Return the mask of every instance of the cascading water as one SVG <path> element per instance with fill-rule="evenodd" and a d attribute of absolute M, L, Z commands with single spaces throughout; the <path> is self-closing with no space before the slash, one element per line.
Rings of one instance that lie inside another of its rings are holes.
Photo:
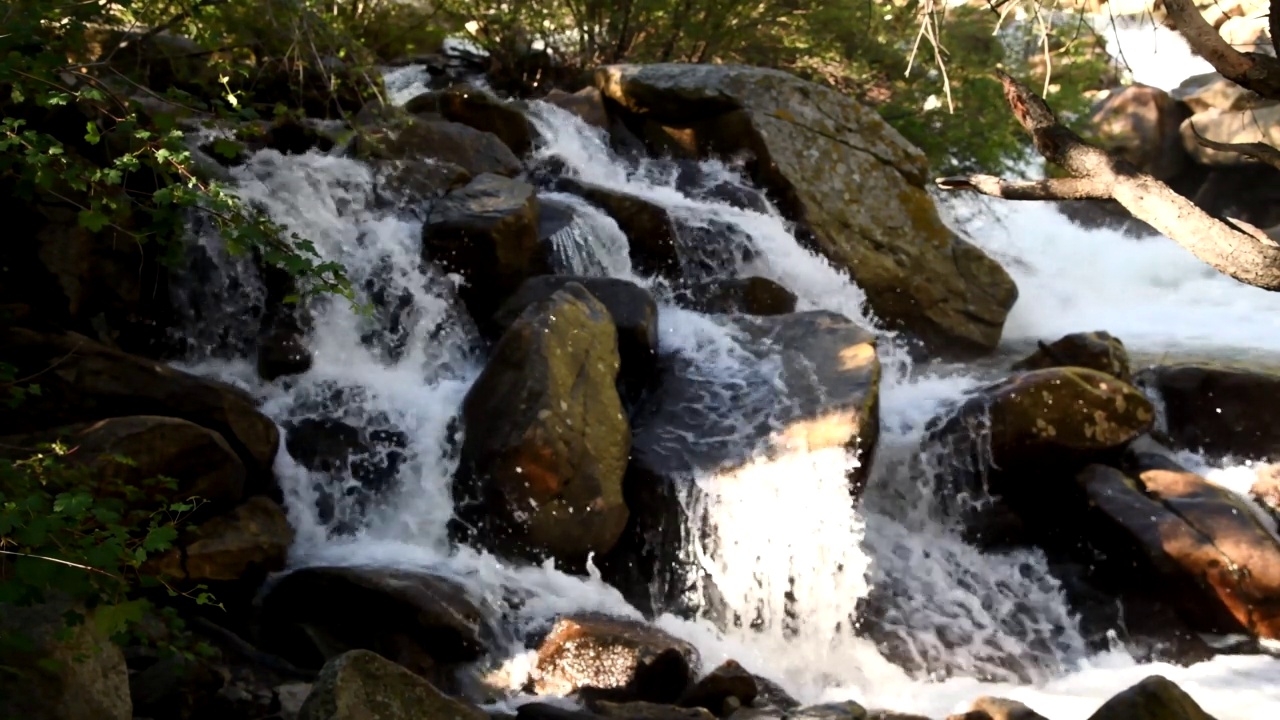
<path fill-rule="evenodd" d="M 694 474 L 682 497 L 691 520 L 683 550 L 741 625 L 663 616 L 659 624 L 699 645 L 708 664 L 729 657 L 780 681 L 803 700 L 856 699 L 870 705 L 943 716 L 981 692 L 995 692 L 1045 707 L 1057 720 L 1083 719 L 1107 696 L 1156 671 L 1180 683 L 1220 720 L 1240 720 L 1280 712 L 1279 665 L 1263 657 L 1224 657 L 1190 668 L 1138 664 L 1121 648 L 1092 658 L 1043 557 L 1032 551 L 986 554 L 962 541 L 956 522 L 930 489 L 929 472 L 947 456 L 920 448 L 926 422 L 985 379 L 983 372 L 957 367 L 915 368 L 890 334 L 881 332 L 881 437 L 875 466 L 857 512 L 848 502 L 849 453 L 836 449 L 777 448 L 726 471 Z M 450 481 L 457 462 L 456 411 L 482 366 L 474 331 L 454 296 L 454 280 L 420 261 L 419 219 L 398 210 L 373 167 L 316 151 L 287 157 L 268 149 L 233 171 L 239 192 L 316 246 L 325 259 L 343 263 L 371 313 L 359 313 L 343 299 L 328 299 L 309 309 L 313 367 L 304 374 L 263 383 L 242 351 L 266 292 L 247 271 L 224 274 L 242 284 L 233 288 L 205 287 L 187 302 L 200 320 L 188 369 L 226 379 L 253 392 L 290 438 L 276 465 L 299 537 L 290 562 L 420 567 L 453 577 L 506 613 L 513 636 L 563 611 L 594 610 L 638 616 L 599 576 L 574 577 L 547 566 L 507 566 L 486 553 L 449 544 Z M 1280 347 L 1280 332 L 1263 341 L 1256 325 L 1280 300 L 1213 274 L 1163 239 L 1137 241 L 1111 232 L 1078 230 L 1044 206 L 1002 208 L 1003 228 L 973 227 L 976 242 L 1005 259 L 1023 291 L 1007 330 L 1012 340 L 1106 327 L 1139 352 L 1161 352 L 1177 337 L 1201 346 Z M 644 198 L 666 209 L 679 226 L 681 262 L 701 278 L 764 276 L 796 292 L 800 309 L 834 310 L 873 330 L 861 291 L 821 258 L 800 246 L 786 221 L 767 204 L 726 201 L 725 189 L 749 191 L 738 172 L 723 163 L 701 162 L 692 181 L 672 162 L 619 160 L 598 132 L 557 108 L 535 103 L 534 116 L 543 141 L 534 158 L 561 162 L 564 174 Z M 572 212 L 572 222 L 550 238 L 564 272 L 627 278 L 648 286 L 660 300 L 660 349 L 728 394 L 709 406 L 724 415 L 729 443 L 737 426 L 786 420 L 773 415 L 786 392 L 776 360 L 748 352 L 725 319 L 678 308 L 664 283 L 633 272 L 625 237 L 613 220 L 573 194 L 542 194 Z M 370 448 L 360 473 L 311 472 L 294 460 L 305 451 L 305 430 L 337 424 L 359 432 Z M 855 628 L 870 598 L 887 655 L 930 670 L 948 669 L 949 678 L 924 685 L 889 660 Z M 229 262 L 208 233 L 199 235 L 215 264 Z M 521 685 L 519 644 L 507 666 L 512 687 Z M 399 100 L 411 95 L 413 70 L 401 68 Z M 1097 256 L 1075 276 L 1082 246 Z"/>

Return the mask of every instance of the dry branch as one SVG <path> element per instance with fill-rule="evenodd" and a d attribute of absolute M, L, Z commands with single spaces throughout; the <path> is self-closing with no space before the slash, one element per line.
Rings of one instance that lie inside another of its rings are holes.
<path fill-rule="evenodd" d="M 939 179 L 938 184 L 945 189 L 966 190 L 1009 199 L 1053 199 L 1110 198 L 1217 270 L 1244 283 L 1272 291 L 1280 291 L 1280 247 L 1260 241 L 1254 233 L 1209 214 L 1150 175 L 1088 143 L 1071 130 L 1060 124 L 1045 101 L 1016 79 L 1001 71 L 996 72 L 1015 118 L 1030 135 L 1038 152 L 1048 161 L 1065 169 L 1073 177 L 1029 183 L 1008 181 L 984 176 Z"/>
<path fill-rule="evenodd" d="M 1262 142 L 1246 143 L 1225 143 L 1211 140 L 1200 134 L 1194 123 L 1190 121 L 1189 126 L 1198 144 L 1209 149 L 1243 155 L 1280 169 L 1280 149 Z"/>
<path fill-rule="evenodd" d="M 1231 46 L 1203 16 L 1192 0 L 1164 0 L 1166 23 L 1183 36 L 1192 51 L 1206 60 L 1224 77 L 1268 99 L 1280 100 L 1280 59 L 1257 53 L 1242 53 Z M 1274 13 L 1270 19 L 1273 43 L 1277 41 L 1274 33 L 1277 22 Z M 1271 0 L 1270 8 L 1276 10 L 1280 0 Z"/>

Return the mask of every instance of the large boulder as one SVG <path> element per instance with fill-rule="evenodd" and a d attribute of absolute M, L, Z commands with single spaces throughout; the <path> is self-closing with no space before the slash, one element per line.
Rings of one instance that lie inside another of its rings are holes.
<path fill-rule="evenodd" d="M 1153 675 L 1112 697 L 1090 716 L 1089 720 L 1214 720 L 1214 718 L 1202 709 L 1185 691 L 1163 676 Z"/>
<path fill-rule="evenodd" d="M 1006 316 L 1018 294 L 1010 275 L 978 248 L 956 236 L 942 221 L 926 189 L 927 159 L 873 111 L 848 96 L 780 71 L 732 65 L 611 65 L 596 70 L 595 85 L 624 110 L 661 125 L 690 129 L 700 153 L 733 155 L 745 151 L 756 157 L 752 169 L 757 183 L 769 189 L 784 212 L 808 229 L 813 247 L 848 272 L 866 293 L 871 307 L 880 318 L 903 326 L 934 350 L 964 354 L 985 352 L 997 345 Z"/>
<path fill-rule="evenodd" d="M 629 241 L 629 252 L 633 267 L 641 273 L 661 275 L 670 279 L 679 279 L 680 265 L 676 226 L 668 212 L 659 205 L 634 195 L 572 178 L 560 178 L 555 185 L 557 190 L 578 195 L 600 208 L 614 219 Z"/>
<path fill-rule="evenodd" d="M 231 582 L 244 581 L 255 585 L 270 573 L 284 569 L 288 552 L 294 540 L 294 532 L 282 508 L 266 496 L 254 496 L 227 514 L 216 517 L 193 528 L 180 538 L 180 546 L 156 559 L 156 569 L 171 576 L 197 582 Z"/>
<path fill-rule="evenodd" d="M 550 272 L 550 256 L 539 239 L 539 204 L 535 188 L 526 183 L 491 174 L 477 176 L 469 185 L 451 192 L 433 206 L 423 226 L 423 254 L 427 260 L 437 262 L 444 271 L 461 275 L 467 284 L 460 290 L 460 296 L 475 318 L 482 320 L 491 316 L 503 299 L 513 293 L 526 278 Z"/>
<path fill-rule="evenodd" d="M 301 667 L 316 668 L 348 649 L 373 650 L 421 674 L 440 664 L 446 665 L 476 660 L 493 645 L 490 615 L 470 596 L 466 588 L 447 578 L 424 571 L 362 566 L 345 567 L 319 566 L 293 570 L 266 588 L 262 603 L 264 639 L 269 648 Z"/>
<path fill-rule="evenodd" d="M 579 117 L 587 124 L 603 130 L 608 128 L 609 120 L 602 95 L 598 89 L 593 87 L 585 87 L 571 94 L 558 89 L 550 91 L 543 101 L 556 106 Z"/>
<path fill-rule="evenodd" d="M 1078 478 L 1090 502 L 1115 528 L 1107 528 L 1100 522 L 1093 523 L 1095 541 L 1112 563 L 1121 566 L 1148 565 L 1171 601 L 1200 632 L 1247 632 L 1265 638 L 1280 638 L 1280 543 L 1247 502 L 1233 493 L 1212 484 L 1159 455 L 1141 453 L 1127 472 L 1100 465 L 1089 465 Z M 1109 540 L 1097 542 L 1105 534 Z"/>
<path fill-rule="evenodd" d="M 516 176 L 523 169 L 519 159 L 496 135 L 460 123 L 441 120 L 426 120 L 411 116 L 396 118 L 386 124 L 366 130 L 359 136 L 355 149 L 358 156 L 364 159 L 419 161 L 434 160 L 456 165 L 474 176 L 490 173 L 510 177 Z"/>
<path fill-rule="evenodd" d="M 1244 459 L 1264 460 L 1280 456 L 1280 369 L 1235 367 L 1226 365 L 1190 363 L 1150 367 L 1137 373 L 1135 381 L 1157 393 L 1163 404 L 1166 437 L 1178 448 L 1200 450 L 1215 456 L 1231 455 Z"/>
<path fill-rule="evenodd" d="M 797 295 L 778 283 L 763 277 L 753 276 L 748 278 L 718 280 L 698 284 L 677 292 L 674 299 L 681 306 L 707 313 L 729 314 L 738 313 L 763 316 L 788 314 L 796 311 Z"/>
<path fill-rule="evenodd" d="M 680 556 L 691 521 L 680 496 L 694 488 L 693 479 L 698 474 L 732 471 L 759 456 L 845 447 L 858 461 L 849 478 L 851 503 L 859 495 L 870 469 L 879 432 L 879 363 L 874 336 L 841 315 L 820 310 L 767 317 L 718 316 L 715 322 L 724 324 L 723 356 L 668 355 L 660 359 L 660 380 L 634 416 L 634 445 L 625 488 L 632 519 L 618 548 L 597 562 L 606 578 L 644 611 L 662 611 L 678 603 L 692 568 Z"/>
<path fill-rule="evenodd" d="M 141 489 L 146 481 L 167 478 L 177 483 L 171 487 L 154 487 L 175 502 L 195 497 L 202 501 L 201 513 L 228 509 L 243 497 L 246 478 L 245 464 L 219 433 L 185 420 L 154 416 L 127 416 L 71 425 L 0 440 L 0 457 L 36 451 L 40 444 L 58 442 L 75 449 L 64 456 L 65 463 L 86 473 L 101 492 L 114 494 Z"/>
<path fill-rule="evenodd" d="M 486 367 L 462 403 L 465 435 L 455 486 L 459 517 L 478 530 L 474 539 L 500 552 L 529 557 L 553 556 L 570 563 L 584 561 L 588 553 L 604 553 L 614 546 L 629 516 L 622 494 L 622 482 L 630 449 L 630 428 L 615 386 L 620 366 L 617 335 L 609 310 L 581 285 L 572 282 L 546 299 L 530 305 L 499 340 Z"/>
<path fill-rule="evenodd" d="M 516 156 L 523 156 L 532 149 L 535 132 L 526 114 L 512 103 L 503 101 L 484 91 L 471 86 L 461 85 L 440 91 L 428 92 L 411 99 L 405 103 L 404 110 L 414 114 L 437 114 L 449 121 L 463 124 L 481 131 L 491 133 L 500 139 Z"/>
<path fill-rule="evenodd" d="M 700 656 L 693 646 L 643 622 L 595 614 L 581 614 L 560 618 L 538 648 L 532 678 L 534 691 L 539 694 L 568 695 L 585 691 L 597 698 L 621 701 L 675 702 L 689 688 L 700 669 Z"/>
<path fill-rule="evenodd" d="M 253 397 L 227 384 L 201 378 L 146 359 L 114 350 L 74 333 L 41 333 L 23 328 L 0 328 L 0 347 L 5 347 L 6 361 L 15 366 L 17 377 L 39 378 L 40 395 L 29 395 L 17 409 L 0 412 L 0 433 L 8 434 L 114 417 L 149 415 L 181 419 L 217 432 L 237 454 L 248 470 L 248 491 L 273 491 L 271 470 L 279 442 L 277 425 L 258 411 Z"/>
<path fill-rule="evenodd" d="M 632 282 L 615 278 L 548 275 L 529 279 L 500 307 L 493 320 L 498 332 L 505 333 L 530 305 L 546 300 L 572 282 L 579 284 L 606 307 L 616 328 L 620 361 L 618 387 L 621 397 L 629 404 L 635 403 L 653 381 L 657 365 L 658 337 L 658 309 L 655 299 L 648 291 Z"/>
<path fill-rule="evenodd" d="M 421 720 L 489 720 L 488 713 L 444 694 L 427 681 L 393 662 L 367 650 L 353 650 L 334 659 L 324 667 L 298 713 L 298 720 Z"/>
<path fill-rule="evenodd" d="M 1165 182 L 1184 172 L 1188 160 L 1187 152 L 1183 147 L 1179 129 L 1182 122 L 1192 114 L 1187 106 L 1160 89 L 1136 83 L 1112 94 L 1095 110 L 1091 120 L 1104 148 L 1136 165 L 1141 170 Z"/>

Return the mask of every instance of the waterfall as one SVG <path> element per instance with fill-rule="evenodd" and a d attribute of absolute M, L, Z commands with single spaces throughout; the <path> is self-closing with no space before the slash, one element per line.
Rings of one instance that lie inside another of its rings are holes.
<path fill-rule="evenodd" d="M 980 367 L 914 366 L 896 339 L 866 310 L 864 293 L 826 261 L 798 244 L 790 224 L 768 202 L 732 203 L 713 188 L 755 193 L 733 165 L 703 161 L 692 181 L 670 160 L 618 158 L 599 130 L 552 106 L 533 102 L 533 118 L 542 139 L 531 160 L 557 162 L 565 175 L 643 198 L 666 209 L 677 224 L 680 261 L 703 280 L 765 276 L 797 294 L 800 309 L 837 312 L 880 335 L 882 432 L 875 464 L 858 510 L 849 503 L 847 476 L 855 461 L 844 449 L 792 447 L 757 457 L 730 470 L 690 474 L 680 496 L 690 522 L 681 551 L 700 569 L 698 595 L 713 587 L 722 607 L 690 617 L 663 616 L 657 623 L 697 644 L 709 662 L 728 657 L 779 681 L 803 700 L 855 699 L 870 705 L 942 716 L 982 691 L 1053 703 L 1055 720 L 1083 719 L 1108 695 L 1155 671 L 1178 681 L 1221 720 L 1239 720 L 1280 711 L 1273 660 L 1228 656 L 1188 669 L 1136 663 L 1123 648 L 1092 656 L 1044 558 L 1036 551 L 985 553 L 964 542 L 953 515 L 932 489 L 931 476 L 949 458 L 942 449 L 922 445 L 926 422 L 993 375 Z M 458 580 L 477 595 L 507 608 L 514 636 L 568 610 L 598 610 L 631 617 L 641 615 L 596 574 L 574 577 L 548 565 L 518 566 L 449 542 L 450 482 L 458 461 L 457 418 L 462 399 L 483 366 L 475 331 L 455 296 L 455 280 L 420 259 L 420 221 L 379 199 L 375 172 L 355 159 L 316 152 L 288 156 L 265 149 L 232 171 L 238 193 L 348 269 L 359 302 L 327 297 L 309 309 L 313 366 L 305 374 L 264 382 L 243 350 L 257 326 L 247 322 L 267 292 L 248 269 L 204 273 L 236 284 L 190 282 L 183 290 L 193 321 L 188 370 L 233 382 L 254 394 L 286 438 L 275 466 L 298 537 L 290 564 L 371 564 L 429 569 Z M 1105 327 L 1142 351 L 1160 352 L 1182 342 L 1280 348 L 1280 332 L 1261 340 L 1257 323 L 1280 323 L 1278 300 L 1207 271 L 1163 239 L 1139 241 L 1103 231 L 1081 231 L 1041 205 L 1006 208 L 1003 226 L 967 225 L 976 242 L 1009 264 L 1024 293 L 1008 324 L 1014 341 Z M 707 413 L 733 408 L 720 443 L 762 423 L 779 430 L 789 420 L 778 359 L 750 353 L 726 318 L 679 308 L 667 284 L 633 270 L 624 235 L 612 219 L 574 194 L 545 191 L 540 198 L 567 208 L 573 220 L 550 238 L 563 272 L 630 279 L 649 288 L 659 300 L 661 353 L 728 394 L 708 399 Z M 332 477 L 300 466 L 288 446 L 312 424 L 337 422 L 372 437 L 368 477 Z M 193 227 L 205 264 L 228 262 L 209 229 Z M 395 97 L 411 97 L 415 71 L 399 69 Z M 510 648 L 511 687 L 519 688 L 522 645 Z M 868 613 L 876 617 L 874 638 L 859 626 Z M 898 665 L 903 660 L 932 672 L 912 675 Z"/>

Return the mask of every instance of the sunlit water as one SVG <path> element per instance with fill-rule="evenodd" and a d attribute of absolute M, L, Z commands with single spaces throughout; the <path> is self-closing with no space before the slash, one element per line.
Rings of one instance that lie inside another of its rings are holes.
<path fill-rule="evenodd" d="M 728 657 L 779 681 L 804 701 L 855 699 L 867 705 L 942 717 L 985 692 L 1021 699 L 1055 720 L 1085 719 L 1104 699 L 1150 674 L 1162 673 L 1179 683 L 1220 720 L 1280 716 L 1280 663 L 1265 657 L 1224 657 L 1190 668 L 1138 664 L 1122 649 L 1091 657 L 1057 586 L 1037 552 L 987 555 L 966 544 L 927 484 L 930 452 L 919 445 L 925 422 L 989 376 L 957 368 L 915 369 L 888 333 L 882 335 L 882 438 L 860 511 L 849 507 L 845 476 L 852 460 L 842 451 L 795 448 L 732 470 L 687 477 L 682 499 L 695 523 L 684 551 L 716 585 L 729 611 L 760 617 L 757 629 L 722 629 L 706 618 L 659 617 L 658 624 L 698 644 L 708 668 Z M 639 617 L 619 593 L 595 577 L 574 577 L 546 567 L 508 566 L 481 552 L 449 545 L 446 525 L 453 511 L 448 484 L 457 462 L 450 424 L 483 362 L 453 294 L 453 280 L 419 264 L 419 221 L 377 203 L 378 177 L 357 161 L 313 153 L 288 157 L 266 150 L 235 171 L 240 191 L 347 268 L 364 297 L 402 298 L 366 316 L 333 299 L 313 309 L 313 369 L 300 376 L 262 383 L 249 361 L 230 351 L 194 356 L 189 367 L 239 384 L 260 397 L 264 411 L 284 427 L 306 418 L 337 418 L 361 428 L 403 432 L 407 442 L 391 494 L 365 499 L 351 479 L 316 476 L 295 464 L 282 447 L 276 466 L 298 536 L 291 564 L 371 564 L 423 568 L 456 578 L 505 616 L 514 641 L 504 669 L 515 688 L 527 673 L 527 653 L 515 641 L 523 630 L 565 611 L 592 609 Z M 1107 329 L 1139 353 L 1280 352 L 1280 298 L 1217 275 L 1164 238 L 1135 240 L 1110 231 L 1081 231 L 1043 204 L 991 204 L 992 215 L 967 218 L 972 201 L 959 201 L 952 218 L 1011 271 L 1022 293 L 1005 330 L 1009 345 L 1081 330 Z M 697 192 L 677 191 L 671 164 L 627 163 L 612 156 L 602 135 L 556 108 L 535 104 L 535 119 L 544 138 L 534 160 L 558 159 L 569 175 L 646 198 L 665 207 L 683 229 L 682 260 L 709 277 L 767 276 L 797 293 L 802 308 L 835 310 L 874 330 L 860 290 L 823 260 L 802 248 L 777 212 L 741 210 Z M 630 278 L 649 287 L 660 300 L 660 347 L 724 387 L 745 388 L 718 406 L 742 432 L 759 421 L 779 424 L 777 363 L 749 355 L 723 320 L 673 307 L 662 283 L 632 271 L 624 237 L 610 218 L 570 196 L 546 193 L 543 198 L 575 209 L 575 222 L 552 239 L 562 271 Z M 873 587 L 890 588 L 893 601 L 881 624 L 919 665 L 949 668 L 951 679 L 926 683 L 886 660 L 871 642 L 852 633 L 860 601 Z M 260 288 L 214 289 L 193 337 L 215 348 L 219 337 L 244 333 L 242 308 L 260 301 Z M 732 167 L 706 162 L 697 188 L 742 183 Z M 393 90 L 400 101 L 415 92 L 413 69 L 402 69 Z M 1245 470 L 1226 465 L 1210 476 L 1236 487 Z M 322 494 L 340 498 L 328 516 L 316 509 Z M 360 530 L 353 535 L 331 535 L 338 521 Z M 216 258 L 217 241 L 198 234 Z"/>

